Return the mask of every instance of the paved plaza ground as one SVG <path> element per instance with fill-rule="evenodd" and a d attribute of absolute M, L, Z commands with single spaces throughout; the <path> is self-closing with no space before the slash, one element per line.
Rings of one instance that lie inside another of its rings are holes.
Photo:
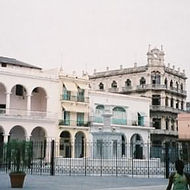
<path fill-rule="evenodd" d="M 23 189 L 28 190 L 163 190 L 166 188 L 167 182 L 169 180 L 158 178 L 142 178 L 120 177 L 100 177 L 78 176 L 43 176 L 31 175 L 27 175 Z M 0 174 L 0 190 L 9 190 L 11 189 L 8 174 Z M 14 188 L 15 190 L 18 188 Z"/>

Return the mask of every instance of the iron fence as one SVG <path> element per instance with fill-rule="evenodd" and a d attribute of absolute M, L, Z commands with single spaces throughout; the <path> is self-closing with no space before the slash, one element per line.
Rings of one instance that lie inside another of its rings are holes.
<path fill-rule="evenodd" d="M 25 173 L 41 175 L 71 175 L 98 176 L 129 176 L 133 177 L 137 176 L 146 177 L 168 177 L 169 173 L 175 170 L 174 164 L 177 159 L 182 159 L 185 164 L 185 168 L 186 172 L 190 172 L 190 143 L 165 144 L 165 146 L 148 144 L 129 144 L 113 142 L 98 142 L 94 143 L 79 142 L 75 143 L 67 142 L 55 142 L 54 140 L 50 142 L 43 141 L 39 142 L 32 142 L 32 152 L 29 164 L 24 169 Z M 7 151 L 4 144 L 0 143 L 0 173 L 9 172 L 13 166 L 13 163 L 7 163 Z"/>

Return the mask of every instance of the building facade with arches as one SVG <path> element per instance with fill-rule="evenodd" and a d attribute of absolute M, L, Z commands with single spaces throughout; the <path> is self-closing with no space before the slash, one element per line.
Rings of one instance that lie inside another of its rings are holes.
<path fill-rule="evenodd" d="M 0 143 L 5 143 L 12 139 L 21 140 L 29 140 L 37 142 L 41 142 L 44 147 L 44 151 L 45 153 L 46 142 L 56 138 L 58 132 L 57 127 L 57 112 L 59 104 L 59 99 L 58 80 L 56 76 L 48 74 L 40 68 L 35 66 L 24 63 L 15 59 L 10 58 L 0 57 Z M 34 156 L 38 157 L 39 151 Z"/>
<path fill-rule="evenodd" d="M 68 157 L 77 158 L 81 158 L 87 156 L 86 144 L 89 140 L 89 116 L 88 118 L 89 110 L 89 98 L 88 94 L 89 84 L 88 76 L 79 77 L 72 75 L 66 75 L 62 70 L 59 74 L 59 88 L 60 90 L 59 95 L 60 99 L 59 114 L 59 122 L 58 126 L 59 132 L 58 131 L 59 152 L 58 156 L 65 158 L 70 158 Z"/>
<path fill-rule="evenodd" d="M 156 145 L 162 145 L 167 142 L 173 142 L 175 143 L 178 137 L 178 124 L 177 117 L 178 113 L 184 112 L 185 108 L 187 94 L 186 89 L 186 79 L 185 70 L 181 71 L 180 68 L 176 69 L 175 70 L 175 66 L 171 67 L 169 63 L 166 67 L 164 60 L 165 54 L 161 46 L 161 49 L 155 48 L 148 50 L 147 55 L 147 64 L 144 66 L 138 66 L 135 62 L 134 67 L 128 68 L 124 68 L 120 65 L 120 69 L 115 70 L 111 70 L 107 69 L 107 71 L 99 72 L 95 71 L 93 75 L 90 76 L 91 88 L 94 90 L 117 93 L 126 95 L 147 97 L 151 100 L 150 109 L 150 118 L 152 125 L 155 129 L 151 131 L 151 142 Z"/>
<path fill-rule="evenodd" d="M 145 148 L 150 142 L 150 131 L 153 127 L 150 127 L 149 110 L 150 101 L 148 98 L 136 97 L 129 96 L 127 95 L 115 94 L 107 92 L 93 91 L 89 91 L 90 105 L 90 110 L 89 112 L 91 124 L 90 131 L 90 139 L 94 146 L 91 150 L 91 156 L 95 158 L 99 158 L 102 152 L 104 158 L 113 158 L 117 153 L 117 157 L 125 157 L 129 158 L 133 156 L 133 158 L 139 159 L 146 158 L 147 154 L 147 149 Z"/>

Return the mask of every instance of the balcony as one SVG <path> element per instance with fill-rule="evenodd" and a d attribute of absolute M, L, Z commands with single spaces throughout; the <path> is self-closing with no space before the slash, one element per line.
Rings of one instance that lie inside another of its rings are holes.
<path fill-rule="evenodd" d="M 79 96 L 71 96 L 67 94 L 62 94 L 61 96 L 61 100 L 64 101 L 69 101 L 78 102 L 89 103 L 89 97 Z"/>
<path fill-rule="evenodd" d="M 176 113 L 177 114 L 183 112 L 183 110 L 178 109 L 170 107 L 158 105 L 150 105 L 150 110 L 153 111 L 167 112 Z"/>
<path fill-rule="evenodd" d="M 119 88 L 113 87 L 115 88 L 109 88 L 108 91 L 113 93 L 118 92 L 119 92 Z"/>
<path fill-rule="evenodd" d="M 126 87 L 122 87 L 122 92 L 126 93 L 129 92 L 133 91 L 133 90 L 132 86 L 124 86 Z"/>
<path fill-rule="evenodd" d="M 146 84 L 144 85 L 137 85 L 137 90 L 165 90 L 166 89 L 166 85 L 156 84 Z"/>
<path fill-rule="evenodd" d="M 151 134 L 162 135 L 167 135 L 178 136 L 178 131 L 169 130 L 161 129 L 152 129 L 151 132 Z"/>
<path fill-rule="evenodd" d="M 65 120 L 59 120 L 59 126 L 78 126 L 87 127 L 91 124 L 90 123 L 89 121 L 79 121 L 67 119 Z"/>
<path fill-rule="evenodd" d="M 39 120 L 56 120 L 57 116 L 57 114 L 56 113 L 48 112 L 32 111 L 23 110 L 19 109 L 0 109 L 0 119 L 6 119 L 10 118 L 11 119 L 20 119 L 18 120 L 22 119 Z"/>
<path fill-rule="evenodd" d="M 173 93 L 178 94 L 185 96 L 187 96 L 187 91 L 177 88 L 173 87 L 170 87 L 166 89 L 168 91 Z"/>
<path fill-rule="evenodd" d="M 141 126 L 150 127 L 153 125 L 149 122 L 145 121 L 138 121 L 138 119 L 133 120 L 121 119 L 115 118 L 111 118 L 111 125 L 129 126 Z M 90 117 L 90 121 L 93 123 L 103 124 L 104 122 L 103 117 L 99 116 L 92 116 L 94 117 Z"/>

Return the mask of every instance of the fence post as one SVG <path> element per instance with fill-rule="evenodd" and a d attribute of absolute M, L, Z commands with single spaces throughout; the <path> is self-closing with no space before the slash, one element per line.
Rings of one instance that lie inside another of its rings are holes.
<path fill-rule="evenodd" d="M 52 140 L 51 145 L 51 156 L 50 169 L 50 175 L 53 175 L 51 176 L 55 175 L 55 164 L 54 160 L 55 154 L 54 156 L 55 150 L 55 142 L 56 141 Z"/>
<path fill-rule="evenodd" d="M 134 155 L 133 150 L 133 143 L 131 143 L 132 148 L 131 146 L 132 152 L 132 179 L 134 174 L 133 171 L 134 173 L 133 168 L 134 170 L 133 166 L 134 168 L 133 163 L 133 157 L 134 159 L 133 155 L 134 157 L 133 153 Z"/>
<path fill-rule="evenodd" d="M 116 140 L 116 176 L 118 176 L 118 172 L 117 163 L 117 145 L 118 147 L 117 142 Z"/>
<path fill-rule="evenodd" d="M 149 142 L 147 144 L 147 149 L 148 163 L 148 179 L 150 176 L 150 161 L 149 163 L 150 159 L 149 161 L 150 157 L 150 149 L 149 151 L 150 147 Z"/>
<path fill-rule="evenodd" d="M 169 144 L 167 143 L 165 143 L 165 170 L 166 170 L 165 174 L 165 178 L 168 179 L 169 177 Z"/>

